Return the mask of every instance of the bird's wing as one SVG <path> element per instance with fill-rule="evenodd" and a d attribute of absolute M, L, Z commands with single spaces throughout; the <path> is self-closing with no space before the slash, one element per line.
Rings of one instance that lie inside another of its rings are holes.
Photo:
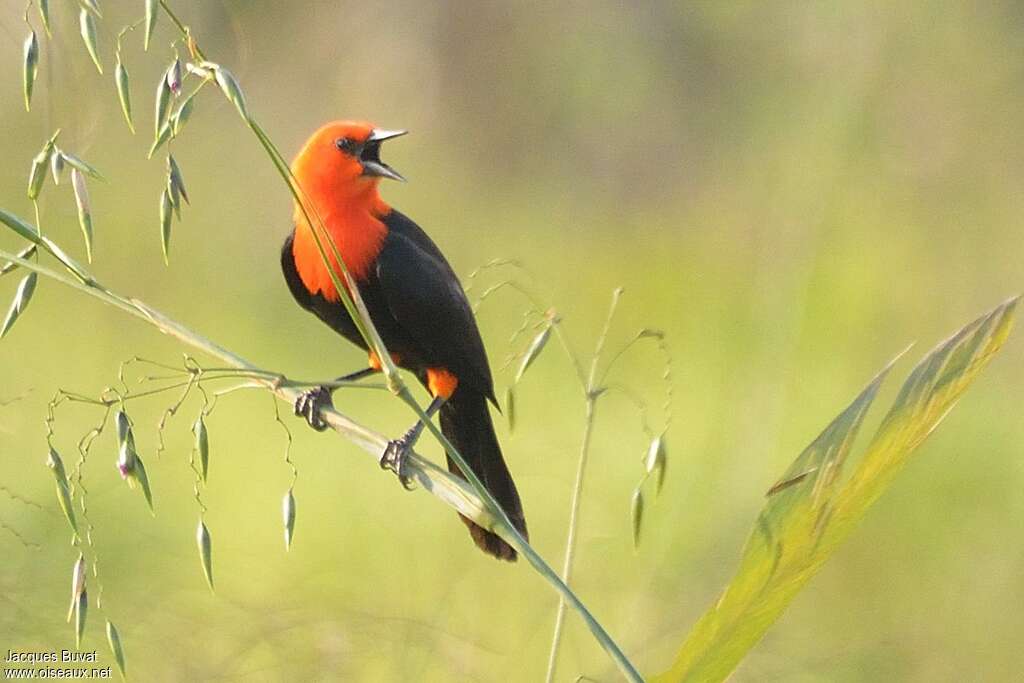
<path fill-rule="evenodd" d="M 461 384 L 469 384 L 493 401 L 493 382 L 484 347 L 473 314 L 460 283 L 448 263 L 426 235 L 416 228 L 432 249 L 423 245 L 405 229 L 391 229 L 377 260 L 376 273 L 382 296 L 393 318 L 416 343 L 418 352 L 432 366 L 444 367 L 456 375 Z"/>

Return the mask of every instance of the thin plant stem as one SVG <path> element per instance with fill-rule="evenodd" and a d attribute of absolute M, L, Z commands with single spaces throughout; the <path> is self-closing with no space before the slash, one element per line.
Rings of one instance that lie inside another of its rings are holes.
<path fill-rule="evenodd" d="M 602 331 L 598 339 L 584 386 L 586 401 L 586 408 L 583 433 L 571 503 L 566 545 L 561 580 L 566 586 L 570 585 L 577 544 L 577 536 L 584 483 L 594 425 L 597 400 L 603 392 L 596 384 L 598 366 L 622 292 L 622 288 L 618 288 L 612 293 L 612 298 Z M 563 598 L 558 604 L 546 677 L 547 683 L 552 683 L 556 672 L 559 652 L 563 634 L 566 609 L 566 602 Z M 582 380 L 582 367 L 561 336 L 560 337 Z"/>

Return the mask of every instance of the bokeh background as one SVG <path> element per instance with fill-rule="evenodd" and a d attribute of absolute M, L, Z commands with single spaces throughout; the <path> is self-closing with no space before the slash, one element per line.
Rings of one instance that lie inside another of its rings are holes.
<path fill-rule="evenodd" d="M 1024 15 L 1017 3 L 671 3 L 243 2 L 174 2 L 208 54 L 238 75 L 254 113 L 288 156 L 326 119 L 363 118 L 413 131 L 384 154 L 411 182 L 383 188 L 386 198 L 427 228 L 463 276 L 493 258 L 519 258 L 533 273 L 532 284 L 561 314 L 577 352 L 590 353 L 614 286 L 626 291 L 609 343 L 613 349 L 643 326 L 665 329 L 674 355 L 675 400 L 666 487 L 647 513 L 640 550 L 631 548 L 629 501 L 647 444 L 630 403 L 613 395 L 601 403 L 585 493 L 575 586 L 643 672 L 664 669 L 689 628 L 727 582 L 767 487 L 888 358 L 918 339 L 897 375 L 940 338 L 1024 287 L 1024 160 L 1019 133 L 1024 114 Z M 154 489 L 157 517 L 119 480 L 112 432 L 98 440 L 85 469 L 106 613 L 119 625 L 135 680 L 538 680 L 544 672 L 557 598 L 524 564 L 501 565 L 478 554 L 451 513 L 421 493 L 407 494 L 355 447 L 288 418 L 298 470 L 296 544 L 284 553 L 279 504 L 291 478 L 283 459 L 284 436 L 265 394 L 225 397 L 210 420 L 211 476 L 204 494 L 213 539 L 217 595 L 205 587 L 193 539 L 197 513 L 187 461 L 198 400 L 192 397 L 169 423 L 166 452 L 157 460 L 155 425 L 171 397 L 140 402 L 131 409 Z M 60 144 L 97 164 L 110 181 L 92 184 L 97 275 L 116 290 L 141 298 L 264 367 L 303 377 L 329 377 L 358 366 L 364 359 L 292 303 L 278 270 L 278 247 L 289 229 L 290 196 L 229 104 L 210 90 L 174 148 L 193 202 L 174 229 L 171 265 L 161 263 L 157 211 L 164 162 L 148 160 L 154 86 L 171 55 L 172 28 L 163 16 L 149 55 L 137 30 L 124 41 L 139 133 L 132 137 L 121 119 L 111 75 L 115 32 L 141 16 L 143 3 L 106 1 L 99 33 L 105 75 L 90 65 L 71 4 L 53 3 L 55 39 L 46 40 L 32 113 L 25 113 L 20 95 L 21 2 L 0 8 L 0 206 L 31 217 L 24 190 L 29 161 L 54 128 L 63 128 Z M 1015 336 L 853 536 L 741 666 L 734 681 L 1012 680 L 1024 665 L 1019 635 L 1024 627 L 1024 457 L 1024 343 Z M 0 347 L 0 651 L 73 647 L 73 629 L 63 621 L 74 554 L 44 463 L 46 404 L 58 387 L 93 394 L 115 381 L 119 362 L 135 355 L 177 364 L 183 348 L 141 323 L 58 285 L 42 280 L 31 307 Z M 500 432 L 524 500 L 535 546 L 554 564 L 561 560 L 584 409 L 570 364 L 551 346 L 518 388 L 516 433 Z M 558 679 L 614 680 L 617 674 L 577 618 L 570 615 Z M 507 340 L 522 319 L 523 301 L 508 292 L 485 302 L 479 317 L 496 368 L 511 350 Z M 75 256 L 84 257 L 69 187 L 47 183 L 41 207 L 45 229 Z M 409 414 L 384 394 L 340 393 L 338 406 L 390 434 L 405 428 Z M 629 356 L 614 376 L 648 397 L 658 427 L 661 360 L 650 348 Z M 70 466 L 76 441 L 100 415 L 89 407 L 58 411 L 55 437 Z M 109 663 L 98 609 L 83 644 Z M 3 301 L 13 295 L 17 276 L 0 279 Z M 13 251 L 18 241 L 0 233 L 0 246 Z M 512 379 L 498 372 L 499 394 Z"/>

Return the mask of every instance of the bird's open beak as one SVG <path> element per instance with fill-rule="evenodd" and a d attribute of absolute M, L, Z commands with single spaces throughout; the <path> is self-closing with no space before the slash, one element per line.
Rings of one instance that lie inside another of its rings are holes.
<path fill-rule="evenodd" d="M 405 182 L 405 178 L 380 159 L 380 152 L 381 142 L 404 135 L 409 131 L 403 130 L 395 130 L 373 129 L 366 141 L 359 157 L 363 167 L 363 175 L 373 177 L 383 177 Z"/>

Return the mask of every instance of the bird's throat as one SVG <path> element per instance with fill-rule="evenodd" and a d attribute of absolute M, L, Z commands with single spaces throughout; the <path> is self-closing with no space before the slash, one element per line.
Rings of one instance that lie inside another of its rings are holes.
<path fill-rule="evenodd" d="M 343 273 L 330 243 L 334 244 L 346 268 L 355 280 L 362 281 L 368 276 L 384 243 L 388 230 L 382 219 L 391 210 L 378 198 L 378 202 L 354 204 L 349 202 L 325 207 L 320 202 L 318 207 L 325 231 L 318 231 L 321 245 L 339 281 L 347 287 Z M 312 294 L 319 294 L 329 301 L 337 301 L 339 296 L 311 228 L 300 210 L 296 208 L 295 231 L 292 250 L 296 269 L 307 290 Z M 316 222 L 316 214 L 310 211 L 311 218 Z"/>

